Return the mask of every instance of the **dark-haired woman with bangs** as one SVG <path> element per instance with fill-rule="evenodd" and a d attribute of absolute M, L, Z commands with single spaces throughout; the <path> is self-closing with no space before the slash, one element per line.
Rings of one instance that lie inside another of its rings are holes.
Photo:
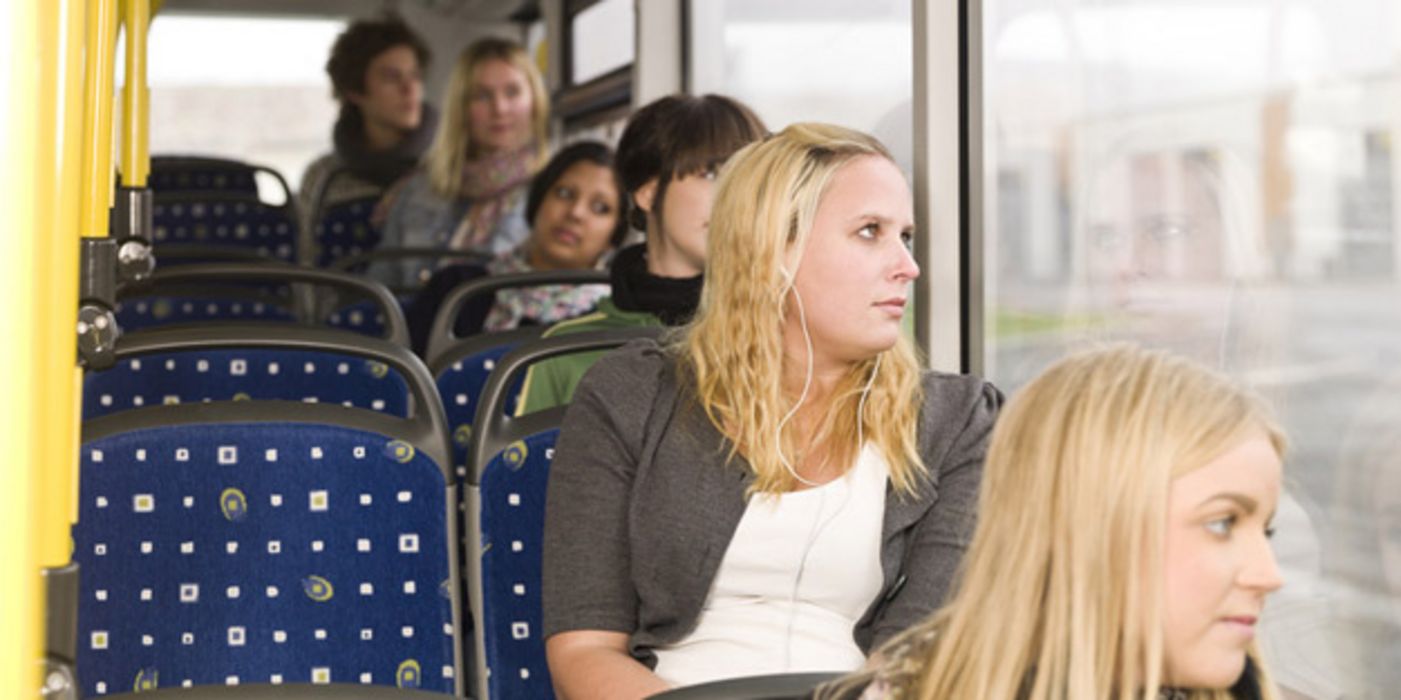
<path fill-rule="evenodd" d="M 631 116 L 618 145 L 617 168 L 630 205 L 630 224 L 646 234 L 644 242 L 621 250 L 611 266 L 611 295 L 600 302 L 598 312 L 556 325 L 545 333 L 546 338 L 567 333 L 646 326 L 678 326 L 691 318 L 699 301 L 706 258 L 706 243 L 717 172 L 732 154 L 767 134 L 762 121 L 744 104 L 722 95 L 670 95 L 646 105 Z M 518 404 L 523 414 L 567 403 L 583 374 L 602 353 L 576 353 L 531 365 Z"/>

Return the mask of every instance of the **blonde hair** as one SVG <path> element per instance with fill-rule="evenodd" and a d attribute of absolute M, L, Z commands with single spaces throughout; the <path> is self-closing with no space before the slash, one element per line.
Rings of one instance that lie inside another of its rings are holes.
<path fill-rule="evenodd" d="M 894 161 L 880 142 L 865 134 L 833 125 L 800 122 L 765 140 L 750 144 L 731 157 L 720 175 L 709 225 L 705 281 L 697 315 L 680 342 L 681 368 L 693 375 L 698 399 L 710 420 L 731 443 L 730 456 L 742 453 L 756 476 L 750 492 L 779 493 L 798 488 L 796 477 L 784 466 L 782 456 L 800 453 L 796 431 L 782 424 L 792 406 L 782 390 L 784 303 L 793 281 L 783 270 L 784 259 L 802 254 L 820 201 L 831 178 L 847 162 L 872 155 Z M 890 467 L 891 482 L 904 493 L 913 493 L 925 469 L 917 449 L 917 420 L 922 397 L 919 362 L 909 341 L 902 335 L 894 347 L 852 366 L 833 392 L 829 407 L 810 444 L 828 443 L 835 464 L 852 464 L 858 452 L 858 420 L 863 421 L 865 434 Z M 873 373 L 869 393 L 862 405 L 861 395 Z"/>
<path fill-rule="evenodd" d="M 438 126 L 433 143 L 424 160 L 431 187 L 442 196 L 455 198 L 461 189 L 464 165 L 467 161 L 479 155 L 470 135 L 468 104 L 476 88 L 475 80 L 477 68 L 490 61 L 502 61 L 512 66 L 524 76 L 532 97 L 531 118 L 531 135 L 537 151 L 532 171 L 539 168 L 548 159 L 548 136 L 549 98 L 539 71 L 524 49 L 513 41 L 494 37 L 476 41 L 460 54 L 451 75 L 445 99 L 444 114 Z"/>
<path fill-rule="evenodd" d="M 890 664 L 880 673 L 905 692 L 900 697 L 921 699 L 968 698 L 1044 700 L 1156 697 L 1163 683 L 1161 584 L 1163 565 L 1159 544 L 1164 538 L 1171 479 L 1199 467 L 1256 431 L 1264 432 L 1280 455 L 1285 451 L 1285 438 L 1261 402 L 1223 377 L 1184 359 L 1123 344 L 1064 358 L 1022 389 L 1001 413 L 985 462 L 977 528 L 950 602 L 923 623 L 892 640 L 880 653 Z M 1247 649 L 1264 698 L 1277 697 L 1255 646 Z M 1189 698 L 1219 700 L 1231 698 L 1227 689 L 1190 690 Z"/>

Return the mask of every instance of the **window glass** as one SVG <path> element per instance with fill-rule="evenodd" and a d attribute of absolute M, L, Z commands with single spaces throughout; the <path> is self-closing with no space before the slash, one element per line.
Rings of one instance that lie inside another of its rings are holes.
<path fill-rule="evenodd" d="M 1167 0 L 985 0 L 983 54 L 985 114 L 985 365 L 992 380 L 1013 391 L 1056 357 L 1088 341 L 1130 340 L 1191 355 L 1252 386 L 1273 403 L 1291 439 L 1275 546 L 1287 585 L 1271 599 L 1260 628 L 1262 645 L 1278 682 L 1305 698 L 1381 697 L 1401 686 L 1401 271 L 1401 221 L 1397 215 L 1401 160 L 1395 152 L 1401 121 L 1401 7 L 1391 0 L 1237 0 L 1199 4 Z"/>
<path fill-rule="evenodd" d="M 315 158 L 331 148 L 331 131 L 338 111 L 324 67 L 336 36 L 346 27 L 344 21 L 321 19 L 206 17 L 161 14 L 152 23 L 148 43 L 148 76 L 150 84 L 150 145 L 152 154 L 190 154 L 229 157 L 275 168 L 296 188 L 304 168 Z"/>
<path fill-rule="evenodd" d="M 548 54 L 551 49 L 548 45 L 548 34 L 545 21 L 541 19 L 529 24 L 526 28 L 524 45 L 531 57 L 535 60 L 542 75 L 548 75 Z"/>
<path fill-rule="evenodd" d="M 571 84 L 578 85 L 633 63 L 635 52 L 635 9 L 631 0 L 601 0 L 578 13 L 571 20 L 570 58 L 571 62 Z"/>
<path fill-rule="evenodd" d="M 689 93 L 717 92 L 735 97 L 754 109 L 773 132 L 797 121 L 826 121 L 872 133 L 889 147 L 908 176 L 913 155 L 912 129 L 913 66 L 911 3 L 906 0 L 873 0 L 866 2 L 811 0 L 798 3 L 782 0 L 708 0 L 690 3 Z"/>

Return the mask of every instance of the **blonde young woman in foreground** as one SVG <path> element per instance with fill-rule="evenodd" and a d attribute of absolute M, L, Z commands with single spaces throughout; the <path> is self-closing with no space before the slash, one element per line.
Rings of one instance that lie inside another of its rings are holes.
<path fill-rule="evenodd" d="M 876 670 L 819 692 L 822 698 L 1036 700 L 1129 698 L 1230 699 L 1278 697 L 1252 639 L 1266 596 L 1282 584 L 1268 538 L 1280 487 L 1284 438 L 1260 402 L 1224 378 L 1184 359 L 1122 345 L 1064 359 L 1024 388 L 1006 407 L 990 441 L 979 508 L 980 520 L 956 588 L 945 608 L 883 647 Z"/>

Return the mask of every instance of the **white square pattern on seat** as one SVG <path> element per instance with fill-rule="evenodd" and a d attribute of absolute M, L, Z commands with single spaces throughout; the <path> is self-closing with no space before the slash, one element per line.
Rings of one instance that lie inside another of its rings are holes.
<path fill-rule="evenodd" d="M 191 526 L 169 534 L 157 529 L 132 539 L 96 526 L 82 545 L 95 556 L 149 556 L 154 568 L 174 561 L 189 562 L 185 580 L 147 583 L 139 578 L 119 586 L 94 587 L 85 593 L 108 609 L 139 600 L 150 615 L 166 616 L 177 605 L 199 618 L 211 611 L 247 609 L 247 605 L 305 604 L 301 582 L 314 573 L 277 571 L 281 561 L 295 562 L 307 552 L 322 553 L 318 560 L 342 563 L 339 554 L 352 551 L 377 561 L 422 561 L 429 542 L 441 542 L 441 535 L 424 533 L 413 518 L 399 523 L 406 530 L 385 532 L 387 521 L 370 528 L 289 529 L 260 531 L 241 522 L 258 518 L 313 518 L 302 522 L 345 523 L 347 508 L 362 519 L 370 506 L 388 503 L 396 513 L 412 513 L 425 505 L 421 485 L 395 482 L 367 490 L 344 490 L 329 476 L 323 485 L 259 487 L 249 472 L 295 468 L 341 469 L 357 460 L 370 469 L 384 452 L 377 446 L 302 446 L 291 450 L 228 441 L 224 443 L 152 448 L 145 476 L 165 480 L 170 472 L 218 465 L 226 481 L 215 488 L 184 484 L 172 495 L 167 483 L 149 481 L 123 494 L 119 488 L 86 496 L 86 506 L 130 520 L 133 513 L 151 523 L 185 519 Z M 348 639 L 371 648 L 387 644 L 370 627 L 294 626 L 270 630 L 269 617 L 215 613 L 219 627 L 172 627 L 86 629 L 83 633 L 91 653 L 117 654 L 122 647 L 153 650 L 212 645 L 231 657 L 271 645 L 304 645 L 309 640 L 328 645 Z M 409 605 L 437 599 L 418 590 L 421 582 L 431 591 L 439 587 L 423 578 L 421 564 L 408 565 L 402 575 L 380 582 L 370 570 L 360 578 L 333 577 L 338 601 L 342 590 L 367 605 Z M 330 666 L 308 664 L 299 669 L 273 667 L 255 674 L 222 672 L 203 680 L 188 671 L 173 670 L 168 685 L 220 682 L 231 685 L 262 682 L 280 683 L 292 673 L 315 684 L 335 683 Z M 396 643 L 417 643 L 425 628 L 451 635 L 452 625 L 439 618 L 427 623 L 420 614 L 381 630 Z M 148 450 L 115 452 L 109 449 L 88 452 L 89 461 L 108 469 L 114 461 L 134 466 L 133 455 L 145 457 Z M 394 678 L 366 668 L 350 668 L 339 682 L 392 683 Z M 83 684 L 86 692 L 101 694 L 132 684 L 130 679 L 94 678 Z M 210 557 L 241 572 L 236 579 L 226 575 L 203 577 L 212 568 L 200 562 Z M 372 602 L 376 585 L 390 586 L 386 603 Z M 208 527 L 211 508 L 220 527 Z M 452 665 L 440 666 L 435 663 L 451 679 Z"/>

